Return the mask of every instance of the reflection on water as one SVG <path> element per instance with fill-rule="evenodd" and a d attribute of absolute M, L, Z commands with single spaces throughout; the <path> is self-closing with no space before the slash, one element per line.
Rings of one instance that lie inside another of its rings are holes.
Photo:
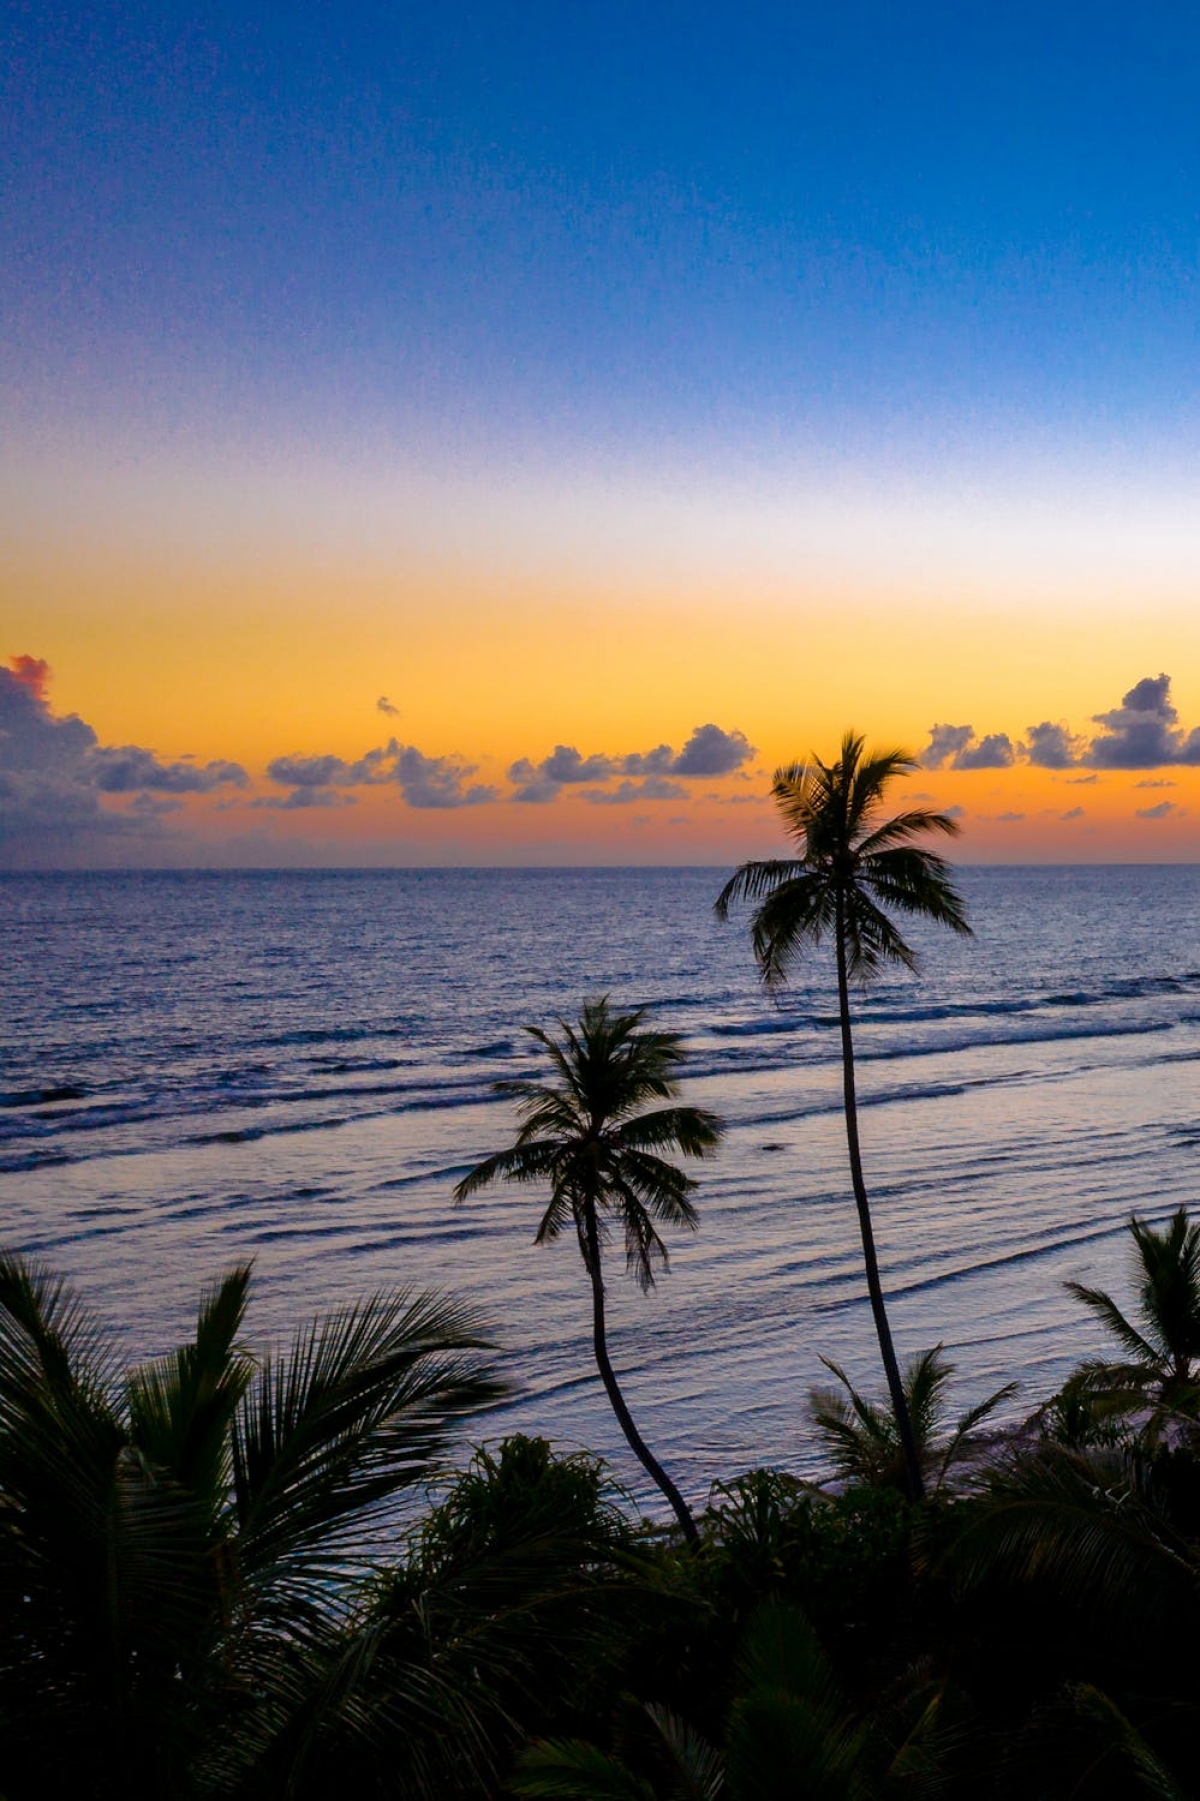
<path fill-rule="evenodd" d="M 536 1056 L 520 1025 L 575 1010 L 586 992 L 654 1007 L 690 1044 L 689 1098 L 724 1113 L 730 1128 L 720 1157 L 701 1171 L 701 1233 L 674 1247 L 672 1274 L 644 1301 L 612 1266 L 613 1345 L 643 1429 L 698 1496 L 712 1477 L 759 1460 L 811 1468 L 802 1401 L 824 1351 L 872 1382 L 876 1365 L 846 1178 L 831 970 L 818 962 L 779 1006 L 761 995 L 742 926 L 718 927 L 710 911 L 723 871 L 675 870 L 101 875 L 0 878 L 0 1199 L 7 1242 L 65 1269 L 127 1330 L 131 1350 L 158 1348 L 183 1326 L 203 1280 L 249 1254 L 258 1272 L 251 1335 L 286 1331 L 297 1318 L 382 1285 L 444 1284 L 475 1296 L 495 1323 L 520 1390 L 487 1430 L 539 1429 L 604 1450 L 642 1492 L 591 1368 L 584 1278 L 570 1244 L 535 1252 L 536 1196 L 497 1189 L 454 1211 L 449 1190 L 463 1169 L 508 1138 L 511 1117 L 489 1086 Z M 1197 1199 L 1200 873 L 1191 868 L 962 871 L 977 938 L 922 937 L 924 975 L 883 982 L 859 1003 L 864 1148 L 897 1336 L 904 1351 L 944 1340 L 961 1367 L 965 1400 L 1017 1375 L 1031 1403 L 1093 1342 L 1092 1329 L 1060 1288 L 1064 1276 L 1121 1284 L 1124 1221 L 1133 1209 L 1157 1216 Z"/>

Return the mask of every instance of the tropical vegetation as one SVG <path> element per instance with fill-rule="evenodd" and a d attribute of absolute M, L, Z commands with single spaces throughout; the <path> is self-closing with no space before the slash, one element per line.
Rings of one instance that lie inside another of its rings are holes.
<path fill-rule="evenodd" d="M 952 1412 L 953 1364 L 939 1344 L 890 1369 L 886 1398 L 865 1395 L 829 1357 L 830 1385 L 809 1393 L 809 1422 L 829 1466 L 821 1483 L 764 1467 L 713 1484 L 705 1505 L 690 1506 L 636 1429 L 608 1351 L 603 1249 L 619 1235 L 630 1275 L 647 1291 L 669 1262 L 664 1230 L 696 1227 L 695 1180 L 675 1160 L 712 1154 L 722 1122 L 680 1100 L 680 1038 L 598 997 L 554 1031 L 529 1028 L 543 1071 L 500 1087 L 518 1109 L 515 1141 L 461 1175 L 457 1204 L 502 1180 L 543 1191 L 538 1243 L 573 1234 L 589 1281 L 595 1361 L 627 1442 L 671 1506 L 672 1522 L 646 1520 L 600 1458 L 528 1435 L 488 1436 L 489 1412 L 507 1393 L 491 1333 L 467 1305 L 441 1294 L 381 1293 L 298 1330 L 288 1344 L 257 1351 L 245 1335 L 253 1272 L 238 1266 L 201 1297 L 194 1328 L 176 1349 L 128 1365 L 116 1334 L 51 1270 L 11 1252 L 0 1263 L 0 1801 L 326 1801 L 498 1801 L 505 1795 L 608 1801 L 1196 1801 L 1200 1784 L 1200 1220 L 1129 1220 L 1133 1299 L 1067 1284 L 1106 1340 L 1019 1426 L 996 1424 L 1015 1383 Z M 781 770 L 775 792 L 802 854 L 785 863 L 745 865 L 720 896 L 755 900 L 754 947 L 769 986 L 828 936 L 835 947 L 851 1172 L 881 1344 L 890 1344 L 858 1146 L 849 983 L 913 958 L 888 910 L 968 929 L 943 863 L 911 840 L 953 822 L 919 810 L 880 820 L 882 792 L 910 763 L 900 752 L 870 757 L 851 735 L 838 762 Z"/>

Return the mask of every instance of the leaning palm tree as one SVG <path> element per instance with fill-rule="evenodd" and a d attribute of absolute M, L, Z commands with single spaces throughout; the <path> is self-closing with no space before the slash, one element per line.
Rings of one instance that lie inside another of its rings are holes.
<path fill-rule="evenodd" d="M 560 1038 L 534 1026 L 525 1028 L 549 1057 L 553 1073 L 548 1081 L 517 1079 L 496 1083 L 496 1092 L 518 1101 L 521 1124 L 514 1144 L 477 1164 L 453 1190 L 456 1205 L 497 1179 L 549 1187 L 550 1199 L 534 1238 L 541 1245 L 573 1228 L 591 1286 L 594 1355 L 609 1401 L 631 1449 L 670 1504 L 689 1544 L 698 1542 L 697 1528 L 682 1495 L 638 1433 L 611 1362 L 607 1345 L 602 1249 L 614 1225 L 624 1236 L 627 1269 L 645 1293 L 654 1286 L 656 1268 L 668 1268 L 668 1255 L 658 1224 L 695 1229 L 694 1180 L 661 1154 L 668 1151 L 702 1159 L 718 1145 L 723 1125 L 713 1113 L 674 1104 L 645 1110 L 647 1101 L 674 1101 L 684 1054 L 678 1034 L 643 1028 L 645 1010 L 616 1014 L 602 997 L 586 1001 L 577 1027 L 559 1018 Z"/>
<path fill-rule="evenodd" d="M 1200 1405 L 1200 1227 L 1181 1206 L 1161 1231 L 1132 1215 L 1127 1225 L 1133 1242 L 1132 1268 L 1140 1307 L 1140 1323 L 1132 1322 L 1107 1292 L 1070 1281 L 1064 1286 L 1096 1316 L 1126 1353 L 1123 1359 L 1088 1362 L 1068 1382 L 1066 1395 L 1100 1400 L 1109 1411 L 1124 1412 L 1151 1404 L 1150 1435 L 1154 1436 L 1163 1415 L 1196 1417 Z"/>
<path fill-rule="evenodd" d="M 887 786 L 917 768 L 914 758 L 899 750 L 866 754 L 863 737 L 847 732 L 838 759 L 828 766 L 818 758 L 776 770 L 771 791 L 798 856 L 742 864 L 715 902 L 718 917 L 724 920 L 734 899 L 755 903 L 751 932 L 755 955 L 767 989 L 780 989 L 804 955 L 830 937 L 835 951 L 842 1054 L 844 1110 L 851 1174 L 873 1317 L 904 1457 L 909 1493 L 918 1499 L 923 1493 L 921 1469 L 886 1311 L 860 1152 L 849 984 L 868 984 L 889 962 L 914 970 L 917 956 L 889 916 L 889 910 L 927 918 L 967 936 L 971 932 L 945 860 L 913 841 L 930 832 L 953 836 L 960 828 L 948 814 L 914 808 L 887 819 L 879 817 Z"/>

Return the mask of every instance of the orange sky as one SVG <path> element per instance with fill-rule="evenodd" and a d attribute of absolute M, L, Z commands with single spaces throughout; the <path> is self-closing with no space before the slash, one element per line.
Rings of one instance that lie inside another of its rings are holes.
<path fill-rule="evenodd" d="M 1049 512 L 1031 491 L 973 495 L 888 484 L 840 492 L 804 473 L 721 487 L 711 473 L 674 488 L 628 473 L 604 483 L 570 470 L 514 489 L 482 477 L 364 468 L 123 454 L 105 466 L 97 445 L 53 452 L 68 493 L 33 458 L 9 480 L 24 493 L 0 568 L 7 654 L 42 657 L 51 665 L 50 711 L 81 716 L 104 746 L 142 746 L 162 758 L 229 759 L 246 769 L 249 788 L 177 797 L 139 859 L 214 862 L 734 861 L 776 842 L 765 793 L 771 768 L 813 749 L 830 755 L 846 726 L 920 753 L 935 722 L 1021 738 L 1037 722 L 1060 721 L 1085 739 L 1141 678 L 1167 673 L 1181 729 L 1200 721 L 1200 656 L 1193 598 L 1199 568 L 1182 507 L 1126 493 L 1119 514 L 1103 490 Z M 1200 767 L 1037 769 L 1019 755 L 1011 768 L 924 771 L 916 789 L 962 811 L 965 860 L 1193 860 L 1200 849 Z M 558 744 L 616 759 L 666 743 L 677 754 L 699 725 L 743 733 L 758 754 L 730 774 L 672 783 L 681 793 L 616 806 L 566 787 L 549 805 L 408 806 L 395 783 L 342 790 L 335 805 L 284 813 L 266 766 L 279 756 L 359 758 L 393 738 L 429 759 L 458 758 L 468 783 L 510 793 L 509 765 L 547 758 Z M 128 809 L 129 795 L 111 795 L 104 810 Z"/>

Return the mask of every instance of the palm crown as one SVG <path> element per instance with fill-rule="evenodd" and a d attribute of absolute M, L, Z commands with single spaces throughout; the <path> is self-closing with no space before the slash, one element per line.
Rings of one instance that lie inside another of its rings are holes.
<path fill-rule="evenodd" d="M 1140 1320 L 1135 1324 L 1107 1292 L 1070 1281 L 1065 1285 L 1106 1327 L 1127 1354 L 1128 1361 L 1085 1364 L 1074 1383 L 1081 1392 L 1104 1392 L 1115 1398 L 1124 1393 L 1131 1405 L 1157 1387 L 1159 1401 L 1194 1413 L 1198 1398 L 1194 1365 L 1200 1357 L 1200 1223 L 1190 1222 L 1185 1208 L 1180 1207 L 1161 1231 L 1133 1216 L 1128 1227 L 1133 1243 L 1133 1268 L 1140 1305 Z"/>
<path fill-rule="evenodd" d="M 496 1179 L 550 1186 L 550 1197 L 534 1242 L 547 1243 L 574 1224 L 585 1263 L 590 1261 L 585 1215 L 594 1209 L 599 1242 L 604 1243 L 615 1223 L 623 1233 L 628 1269 L 645 1291 L 654 1285 L 656 1267 L 668 1267 L 668 1250 L 657 1228 L 660 1224 L 695 1230 L 698 1218 L 690 1197 L 696 1181 L 661 1154 L 669 1150 L 704 1158 L 719 1142 L 721 1126 L 715 1115 L 693 1107 L 665 1106 L 644 1111 L 648 1102 L 673 1099 L 678 1091 L 678 1071 L 685 1055 L 677 1033 L 643 1029 L 644 1010 L 613 1014 L 605 997 L 585 1001 L 578 1028 L 559 1018 L 561 1041 L 537 1026 L 525 1028 L 550 1058 L 556 1077 L 548 1082 L 517 1078 L 495 1084 L 497 1093 L 517 1100 L 521 1123 L 514 1145 L 480 1162 L 455 1188 L 458 1202 Z"/>
<path fill-rule="evenodd" d="M 883 821 L 878 817 L 888 783 L 916 769 L 916 760 L 900 750 L 865 755 L 863 737 L 849 732 L 843 738 L 840 758 L 829 766 L 816 757 L 776 770 L 771 792 L 788 831 L 799 847 L 799 857 L 743 864 L 723 890 L 715 906 L 722 919 L 735 898 L 759 903 L 752 924 L 753 949 L 768 987 L 782 986 L 804 952 L 831 934 L 843 938 L 848 976 L 868 981 L 886 961 L 914 969 L 917 957 L 885 910 L 889 907 L 909 916 L 922 915 L 961 934 L 970 934 L 962 902 L 952 886 L 950 868 L 939 855 L 911 841 L 927 832 L 955 836 L 960 827 L 950 815 L 924 808 L 910 809 Z"/>

